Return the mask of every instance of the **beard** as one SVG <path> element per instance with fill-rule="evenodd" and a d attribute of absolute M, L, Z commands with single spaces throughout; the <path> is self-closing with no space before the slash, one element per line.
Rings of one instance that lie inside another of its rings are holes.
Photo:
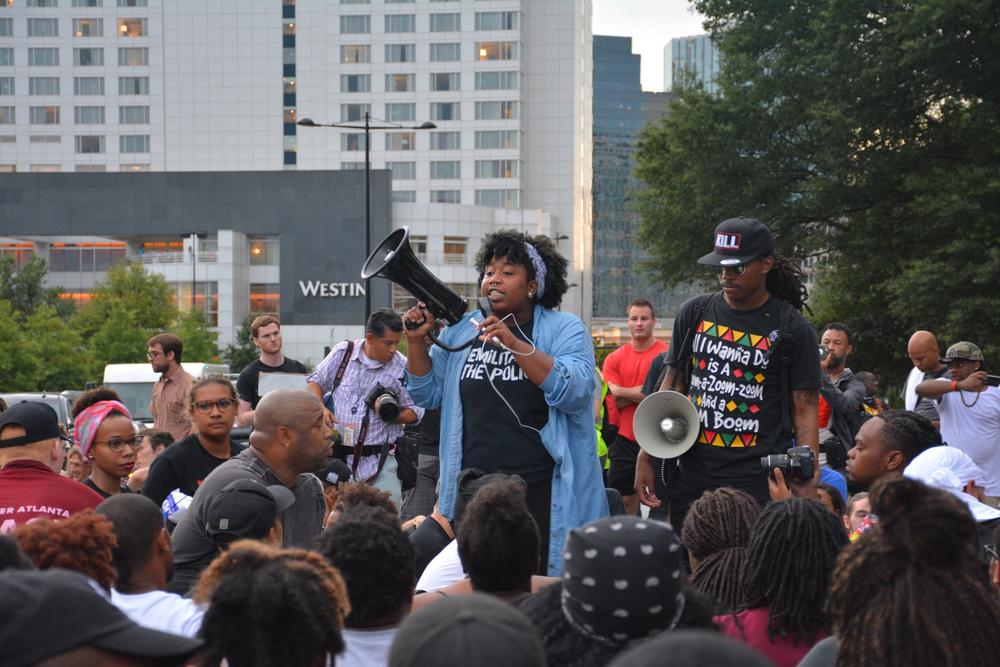
<path fill-rule="evenodd" d="M 845 363 L 846 357 L 839 356 L 831 352 L 828 356 L 828 368 L 840 368 Z"/>

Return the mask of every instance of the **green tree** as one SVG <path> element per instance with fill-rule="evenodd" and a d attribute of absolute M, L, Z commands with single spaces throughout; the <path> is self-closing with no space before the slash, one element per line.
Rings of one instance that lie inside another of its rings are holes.
<path fill-rule="evenodd" d="M 222 354 L 223 359 L 229 366 L 232 373 L 239 373 L 246 366 L 258 358 L 259 354 L 258 348 L 253 344 L 250 326 L 255 316 L 251 314 L 245 318 L 237 332 L 235 341 L 226 347 Z"/>
<path fill-rule="evenodd" d="M 3 340 L 3 352 L 0 356 L 0 391 L 9 392 L 29 391 L 33 389 L 40 365 L 40 360 L 29 344 L 28 337 L 9 301 L 0 300 L 0 340 Z"/>
<path fill-rule="evenodd" d="M 876 371 L 885 384 L 898 384 L 906 374 L 905 341 L 915 328 L 935 330 L 944 345 L 961 337 L 976 341 L 990 353 L 1000 351 L 1000 306 L 995 287 L 1000 281 L 997 240 L 1000 230 L 1000 87 L 1000 0 L 919 0 L 915 2 L 849 2 L 824 0 L 802 3 L 774 0 L 696 0 L 694 4 L 724 54 L 718 96 L 693 86 L 681 91 L 670 115 L 644 133 L 639 145 L 637 173 L 649 188 L 637 194 L 642 222 L 642 238 L 653 254 L 653 267 L 660 280 L 671 285 L 703 275 L 694 260 L 706 251 L 713 227 L 722 219 L 740 214 L 761 218 L 774 229 L 784 254 L 819 257 L 814 304 L 816 322 L 839 319 L 859 332 L 852 368 Z"/>
<path fill-rule="evenodd" d="M 32 255 L 18 268 L 13 257 L 9 255 L 0 256 L 0 300 L 8 301 L 13 311 L 25 315 L 31 314 L 40 306 L 45 304 L 53 308 L 60 316 L 65 317 L 72 313 L 73 308 L 71 304 L 59 298 L 59 288 L 46 288 L 44 284 L 48 267 L 47 262 L 39 256 Z"/>
<path fill-rule="evenodd" d="M 183 342 L 183 357 L 184 361 L 207 362 L 214 362 L 219 360 L 219 351 L 217 343 L 218 334 L 210 328 L 205 313 L 199 310 L 185 311 L 180 316 L 176 332 Z"/>
<path fill-rule="evenodd" d="M 35 390 L 59 391 L 65 389 L 82 389 L 88 380 L 95 379 L 89 375 L 89 351 L 84 348 L 81 337 L 58 314 L 54 308 L 44 303 L 25 319 L 23 328 L 29 352 L 36 361 L 31 388 Z"/>

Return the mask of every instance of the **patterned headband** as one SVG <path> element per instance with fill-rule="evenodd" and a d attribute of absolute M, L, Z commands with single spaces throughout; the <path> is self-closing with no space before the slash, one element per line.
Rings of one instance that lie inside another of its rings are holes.
<path fill-rule="evenodd" d="M 547 269 L 545 264 L 537 249 L 528 241 L 524 242 L 525 248 L 530 259 L 535 273 L 535 280 L 537 283 L 537 299 L 539 300 L 544 296 L 545 290 L 545 284 Z"/>
<path fill-rule="evenodd" d="M 110 400 L 106 401 L 100 401 L 88 407 L 79 414 L 74 421 L 74 439 L 84 458 L 86 459 L 100 427 L 104 420 L 112 413 L 122 414 L 131 420 L 131 415 L 125 405 L 118 401 Z"/>

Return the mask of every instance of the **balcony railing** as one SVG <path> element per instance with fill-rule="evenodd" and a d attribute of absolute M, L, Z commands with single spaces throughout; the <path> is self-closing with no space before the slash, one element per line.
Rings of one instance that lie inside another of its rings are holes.
<path fill-rule="evenodd" d="M 190 261 L 190 253 L 182 251 L 175 251 L 173 252 L 149 252 L 139 255 L 137 259 L 143 264 L 182 264 Z M 219 254 L 215 251 L 206 251 L 197 253 L 197 263 L 217 263 Z"/>

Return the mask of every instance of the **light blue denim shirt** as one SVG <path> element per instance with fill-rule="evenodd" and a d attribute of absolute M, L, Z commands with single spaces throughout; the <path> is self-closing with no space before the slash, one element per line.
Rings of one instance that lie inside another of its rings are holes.
<path fill-rule="evenodd" d="M 540 387 L 549 408 L 548 422 L 541 430 L 541 440 L 555 462 L 552 485 L 551 526 L 547 574 L 554 576 L 562 572 L 562 553 L 567 531 L 609 514 L 599 460 L 597 456 L 593 407 L 595 358 L 591 340 L 582 321 L 572 314 L 545 309 L 535 305 L 532 334 L 536 348 L 554 357 L 554 367 Z M 432 371 L 424 376 L 407 375 L 407 388 L 416 404 L 428 409 L 441 406 L 439 505 L 444 516 L 452 517 L 455 502 L 457 477 L 462 468 L 463 440 L 463 412 L 459 388 L 461 371 L 470 352 L 470 347 L 452 354 L 434 345 L 431 351 Z M 440 337 L 443 342 L 455 347 L 479 333 L 469 321 L 477 312 L 468 314 L 458 323 L 445 329 Z"/>

